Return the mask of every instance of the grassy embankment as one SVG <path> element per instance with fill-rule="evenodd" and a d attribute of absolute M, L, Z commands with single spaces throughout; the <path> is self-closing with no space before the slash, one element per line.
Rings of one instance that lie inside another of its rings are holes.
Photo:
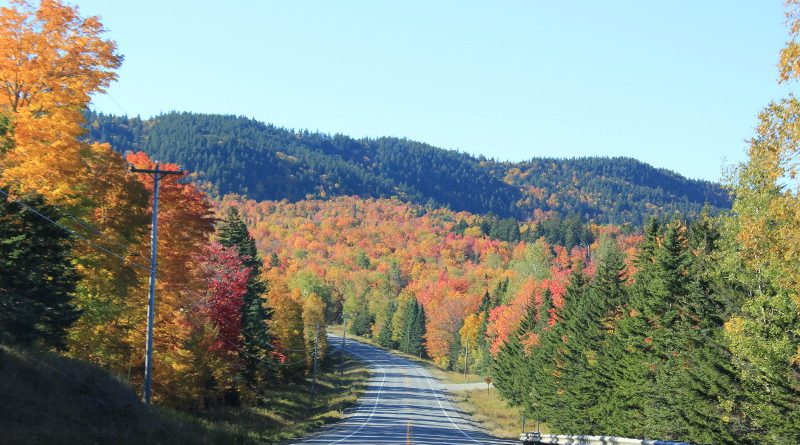
<path fill-rule="evenodd" d="M 144 443 L 175 444 L 256 444 L 273 443 L 307 434 L 320 426 L 340 420 L 344 408 L 354 404 L 364 388 L 370 374 L 361 363 L 348 358 L 345 363 L 345 372 L 342 378 L 335 371 L 319 373 L 317 399 L 312 407 L 307 383 L 285 386 L 266 395 L 262 407 L 219 408 L 203 413 L 184 413 L 157 406 L 151 408 L 144 406 L 127 386 L 93 365 L 47 353 L 20 350 L 0 345 L 0 443 L 52 444 L 91 443 L 137 444 Z"/>
<path fill-rule="evenodd" d="M 516 408 L 510 407 L 498 395 L 495 389 L 487 391 L 485 385 L 481 389 L 451 392 L 452 398 L 458 408 L 477 422 L 491 434 L 497 437 L 508 438 L 518 438 L 522 428 L 520 411 Z M 431 361 L 397 351 L 392 349 L 393 353 L 413 361 L 424 367 L 434 376 L 439 379 L 445 384 L 454 384 L 484 382 L 484 377 L 476 374 L 467 374 L 466 379 L 463 373 L 441 369 Z M 386 350 L 373 339 L 353 335 L 348 332 L 347 336 Z M 342 325 L 328 326 L 328 331 L 342 336 Z M 527 431 L 533 431 L 536 427 L 535 421 L 528 420 L 525 426 Z M 540 425 L 541 432 L 547 432 L 546 426 Z"/>

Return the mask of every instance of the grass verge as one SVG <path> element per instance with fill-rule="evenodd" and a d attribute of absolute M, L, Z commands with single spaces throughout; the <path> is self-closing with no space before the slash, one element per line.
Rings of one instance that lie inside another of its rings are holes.
<path fill-rule="evenodd" d="M 481 424 L 489 433 L 497 437 L 518 439 L 522 428 L 520 411 L 516 408 L 508 406 L 504 400 L 499 397 L 494 389 L 488 391 L 484 390 L 460 391 L 452 394 L 452 398 L 460 410 L 469 415 L 477 422 Z M 526 431 L 534 431 L 536 427 L 535 420 L 528 419 L 525 426 Z M 540 429 L 543 433 L 547 432 L 545 425 L 540 425 Z"/>
<path fill-rule="evenodd" d="M 337 365 L 332 369 L 318 374 L 315 396 L 312 400 L 310 389 L 311 384 L 307 381 L 292 385 L 286 385 L 265 394 L 263 407 L 249 407 L 235 408 L 225 407 L 214 409 L 200 417 L 195 417 L 194 421 L 199 422 L 205 429 L 236 439 L 231 443 L 277 443 L 304 436 L 323 426 L 343 419 L 345 409 L 356 404 L 358 399 L 362 395 L 370 373 L 363 363 L 349 356 L 345 356 L 344 373 L 340 378 Z"/>
<path fill-rule="evenodd" d="M 342 410 L 355 403 L 364 390 L 370 374 L 362 363 L 346 356 L 344 376 L 334 371 L 320 372 L 317 395 L 312 403 L 308 382 L 285 386 L 267 393 L 262 407 L 221 407 L 199 415 L 143 405 L 128 387 L 102 370 L 90 364 L 49 353 L 0 346 L 0 443 L 53 444 L 98 443 L 131 444 L 153 443 L 166 444 L 256 444 L 275 443 L 305 435 L 317 428 L 343 418 Z"/>

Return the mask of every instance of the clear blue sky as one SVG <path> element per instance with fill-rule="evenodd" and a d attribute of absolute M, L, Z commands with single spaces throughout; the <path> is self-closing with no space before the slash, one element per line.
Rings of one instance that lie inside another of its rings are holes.
<path fill-rule="evenodd" d="M 244 115 L 281 126 L 357 136 L 399 136 L 498 159 L 521 160 L 536 156 L 624 155 L 697 178 L 719 179 L 724 158 L 731 162 L 744 158 L 745 140 L 752 137 L 758 111 L 771 100 L 787 94 L 788 88 L 777 86 L 777 54 L 786 37 L 781 0 L 572 1 L 379 1 L 371 0 L 313 1 L 138 1 L 77 0 L 83 14 L 100 15 L 126 60 L 109 95 L 94 98 L 94 107 L 102 112 L 147 116 L 173 110 Z"/>

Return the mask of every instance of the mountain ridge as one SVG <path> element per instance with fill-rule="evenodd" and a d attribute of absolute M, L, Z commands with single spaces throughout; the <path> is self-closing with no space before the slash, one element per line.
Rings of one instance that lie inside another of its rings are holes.
<path fill-rule="evenodd" d="M 395 196 L 406 201 L 472 212 L 524 219 L 545 217 L 549 214 L 577 215 L 586 220 L 607 223 L 640 225 L 649 216 L 680 212 L 695 216 L 707 204 L 712 211 L 730 208 L 730 200 L 722 186 L 709 181 L 686 178 L 677 173 L 627 157 L 537 158 L 519 162 L 500 161 L 397 137 L 362 138 L 286 129 L 241 116 L 174 112 L 146 119 L 89 112 L 87 118 L 90 139 L 110 143 L 119 151 L 140 150 L 165 161 L 178 163 L 191 171 L 198 172 L 222 193 L 240 193 L 256 200 L 297 200 L 345 195 L 380 198 Z"/>

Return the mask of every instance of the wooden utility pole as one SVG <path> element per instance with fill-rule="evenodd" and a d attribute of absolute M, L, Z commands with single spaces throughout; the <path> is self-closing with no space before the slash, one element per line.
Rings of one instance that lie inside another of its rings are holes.
<path fill-rule="evenodd" d="M 341 353 L 340 360 L 340 377 L 343 377 L 344 361 L 344 354 L 346 343 L 346 318 L 343 318 L 343 332 L 341 350 L 340 355 Z"/>
<path fill-rule="evenodd" d="M 158 162 L 155 162 L 155 169 L 138 169 L 132 166 L 130 167 L 130 171 L 134 173 L 143 173 L 150 174 L 153 178 L 154 182 L 152 207 L 151 250 L 149 290 L 147 317 L 146 349 L 143 399 L 146 404 L 150 404 L 152 397 L 152 363 L 153 341 L 153 331 L 155 304 L 155 294 L 157 262 L 158 214 L 159 184 L 161 179 L 167 175 L 184 175 L 183 171 L 173 171 L 161 170 Z"/>
<path fill-rule="evenodd" d="M 319 326 L 318 322 L 315 326 L 315 339 L 313 353 L 313 371 L 311 392 L 312 398 L 312 404 L 315 398 L 315 393 L 317 374 L 317 362 L 318 350 L 319 330 Z"/>
<path fill-rule="evenodd" d="M 464 374 L 464 379 L 466 380 L 468 372 L 468 346 L 465 345 L 465 355 Z"/>

